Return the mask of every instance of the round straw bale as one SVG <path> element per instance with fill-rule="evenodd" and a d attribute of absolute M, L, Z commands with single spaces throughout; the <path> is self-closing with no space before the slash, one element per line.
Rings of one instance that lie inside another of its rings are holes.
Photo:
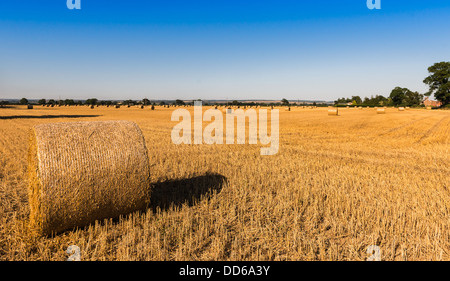
<path fill-rule="evenodd" d="M 377 114 L 385 114 L 386 112 L 385 108 L 378 108 L 377 110 Z"/>
<path fill-rule="evenodd" d="M 114 218 L 124 214 L 143 209 L 148 205 L 150 197 L 150 178 L 148 154 L 143 135 L 140 129 L 134 122 L 126 121 L 103 121 L 99 122 L 82 122 L 47 124 L 36 125 L 31 132 L 29 155 L 29 170 L 30 228 L 36 235 L 48 235 L 83 226 L 104 218 Z"/>
<path fill-rule="evenodd" d="M 401 111 L 405 111 L 405 108 L 403 107 L 399 107 L 398 110 Z"/>
<path fill-rule="evenodd" d="M 337 116 L 338 114 L 338 110 L 336 109 L 329 109 L 328 111 L 328 115 L 331 115 L 329 116 L 333 115 Z"/>

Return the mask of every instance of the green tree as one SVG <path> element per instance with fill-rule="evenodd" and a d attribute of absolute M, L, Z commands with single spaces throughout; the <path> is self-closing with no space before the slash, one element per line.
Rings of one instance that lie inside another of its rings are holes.
<path fill-rule="evenodd" d="M 175 105 L 182 106 L 180 105 L 185 105 L 185 102 L 179 99 L 177 99 L 176 98 Z"/>
<path fill-rule="evenodd" d="M 23 99 L 20 99 L 19 103 L 22 105 L 27 105 L 28 104 L 28 100 L 25 98 L 21 98 Z"/>
<path fill-rule="evenodd" d="M 72 99 L 66 99 L 65 101 L 64 99 L 64 104 L 70 106 L 75 105 L 75 101 Z"/>
<path fill-rule="evenodd" d="M 423 100 L 424 96 L 416 91 L 417 92 L 415 92 L 410 91 L 405 94 L 405 105 L 408 106 L 419 106 Z"/>
<path fill-rule="evenodd" d="M 46 99 L 40 99 L 38 102 L 39 105 L 45 105 L 46 103 Z"/>
<path fill-rule="evenodd" d="M 346 98 L 340 98 L 335 101 L 335 105 L 340 104 L 346 104 L 352 102 L 352 99 Z"/>
<path fill-rule="evenodd" d="M 393 105 L 397 106 L 405 103 L 405 97 L 408 92 L 410 92 L 410 90 L 406 88 L 396 87 L 391 92 L 390 96 L 389 96 L 392 101 Z"/>
<path fill-rule="evenodd" d="M 352 102 L 356 102 L 357 105 L 362 104 L 362 100 L 360 96 L 352 96 L 351 102 L 354 103 Z"/>
<path fill-rule="evenodd" d="M 439 62 L 428 68 L 429 76 L 425 78 L 423 82 L 429 86 L 429 91 L 424 95 L 430 96 L 432 93 L 436 99 L 441 102 L 444 106 L 450 103 L 450 62 Z"/>
<path fill-rule="evenodd" d="M 129 99 L 130 100 L 127 100 L 123 101 L 123 104 L 129 106 L 130 106 L 134 105 L 134 101 Z"/>
<path fill-rule="evenodd" d="M 90 105 L 96 105 L 98 101 L 99 100 L 95 98 L 91 98 L 91 99 L 86 100 L 85 104 Z"/>
<path fill-rule="evenodd" d="M 283 98 L 281 101 L 282 105 L 285 106 L 289 106 L 290 103 L 289 102 L 287 99 Z"/>
<path fill-rule="evenodd" d="M 406 88 L 396 87 L 397 88 L 393 89 L 390 95 L 390 99 L 391 99 L 393 105 L 398 106 L 419 106 L 423 99 L 423 95 L 417 92 L 413 92 L 410 90 Z"/>

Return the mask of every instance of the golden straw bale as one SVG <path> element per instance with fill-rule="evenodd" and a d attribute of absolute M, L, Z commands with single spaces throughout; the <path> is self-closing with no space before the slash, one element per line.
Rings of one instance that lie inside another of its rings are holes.
<path fill-rule="evenodd" d="M 386 113 L 386 109 L 384 108 L 378 108 L 377 110 L 377 114 L 385 114 Z"/>
<path fill-rule="evenodd" d="M 328 111 L 328 115 L 332 116 L 331 115 L 337 116 L 338 114 L 338 109 L 329 109 Z"/>
<path fill-rule="evenodd" d="M 124 214 L 143 209 L 148 205 L 150 197 L 150 176 L 148 154 L 143 135 L 140 129 L 134 122 L 126 121 L 100 121 L 96 122 L 82 122 L 47 124 L 36 125 L 31 132 L 29 155 L 29 170 L 30 228 L 34 234 L 47 235 L 83 226 L 104 218 L 114 218 Z"/>
<path fill-rule="evenodd" d="M 405 108 L 403 107 L 399 107 L 398 110 L 401 111 L 405 111 Z"/>

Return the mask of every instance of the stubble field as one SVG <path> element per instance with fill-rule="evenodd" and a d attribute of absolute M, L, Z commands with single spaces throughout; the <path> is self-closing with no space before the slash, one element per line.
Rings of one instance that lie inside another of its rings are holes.
<path fill-rule="evenodd" d="M 82 260 L 363 260 L 368 258 L 366 251 L 371 244 L 380 247 L 382 260 L 450 260 L 450 144 L 450 111 L 413 109 L 401 112 L 395 109 L 387 109 L 387 114 L 376 114 L 375 109 L 342 109 L 339 116 L 327 116 L 327 108 L 305 109 L 293 107 L 290 112 L 280 109 L 280 149 L 276 156 L 260 156 L 260 145 L 174 145 L 171 140 L 171 129 L 178 123 L 170 121 L 173 108 L 158 107 L 154 110 L 136 108 L 36 107 L 32 111 L 21 107 L 0 109 L 0 260 L 67 260 L 66 250 L 71 244 L 80 247 Z M 147 209 L 118 218 L 99 221 L 89 226 L 50 237 L 31 237 L 26 229 L 29 212 L 27 184 L 27 159 L 29 131 L 36 124 L 55 122 L 96 121 L 101 120 L 134 120 L 143 131 L 150 158 L 152 189 L 151 202 Z"/>

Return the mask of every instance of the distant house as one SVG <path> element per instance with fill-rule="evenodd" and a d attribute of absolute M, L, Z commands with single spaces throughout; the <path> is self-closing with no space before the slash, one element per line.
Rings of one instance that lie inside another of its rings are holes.
<path fill-rule="evenodd" d="M 423 102 L 424 106 L 427 107 L 439 107 L 443 104 L 441 102 L 433 100 L 430 100 L 429 97 L 425 97 L 424 101 Z"/>

